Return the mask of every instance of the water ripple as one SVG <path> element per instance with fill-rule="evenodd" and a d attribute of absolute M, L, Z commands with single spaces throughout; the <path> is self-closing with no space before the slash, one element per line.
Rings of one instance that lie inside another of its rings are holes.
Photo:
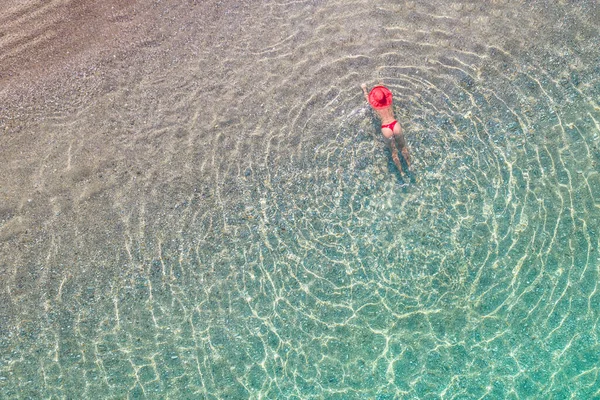
<path fill-rule="evenodd" d="M 257 4 L 218 2 L 154 5 L 153 40 L 140 41 L 127 56 L 98 63 L 99 73 L 87 74 L 79 95 L 54 99 L 54 104 L 5 107 L 0 122 L 0 158 L 10 161 L 2 171 L 0 218 L 1 326 L 0 395 L 11 397 L 388 398 L 445 397 L 451 398 L 556 397 L 598 397 L 597 356 L 600 196 L 600 129 L 597 10 L 592 1 L 572 6 L 525 1 L 368 3 L 359 1 L 274 1 Z M 411 174 L 399 177 L 380 137 L 377 123 L 361 95 L 359 83 L 382 81 L 394 92 L 396 115 L 403 126 L 412 157 Z M 15 157 L 20 137 L 38 137 L 21 159 Z"/>

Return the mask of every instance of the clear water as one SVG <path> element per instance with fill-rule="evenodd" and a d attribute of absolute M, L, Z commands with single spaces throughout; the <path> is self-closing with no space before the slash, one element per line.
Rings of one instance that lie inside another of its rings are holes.
<path fill-rule="evenodd" d="M 599 8 L 594 1 L 394 2 L 340 1 L 157 3 L 131 13 L 142 25 L 120 19 L 113 23 L 146 27 L 125 51 L 118 46 L 90 62 L 82 62 L 45 85 L 28 82 L 21 91 L 5 89 L 0 134 L 0 259 L 0 398 L 400 399 L 599 398 L 600 238 L 600 91 Z M 395 112 L 403 126 L 413 162 L 410 175 L 398 176 L 380 137 L 375 119 L 362 98 L 360 83 L 382 81 L 395 93 Z"/>

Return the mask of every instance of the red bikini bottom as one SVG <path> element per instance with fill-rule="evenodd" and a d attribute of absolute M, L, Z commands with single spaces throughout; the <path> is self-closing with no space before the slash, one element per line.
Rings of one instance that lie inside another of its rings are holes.
<path fill-rule="evenodd" d="M 388 124 L 384 125 L 381 126 L 382 130 L 384 128 L 388 128 L 393 131 L 393 129 L 397 122 L 397 120 L 394 120 L 394 121 Z"/>

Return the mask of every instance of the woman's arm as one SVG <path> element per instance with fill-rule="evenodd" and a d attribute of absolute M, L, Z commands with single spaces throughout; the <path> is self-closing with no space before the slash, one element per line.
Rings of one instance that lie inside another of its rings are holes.
<path fill-rule="evenodd" d="M 365 99 L 367 102 L 368 104 L 369 102 L 367 88 L 366 82 L 361 85 L 361 89 L 362 88 Z"/>

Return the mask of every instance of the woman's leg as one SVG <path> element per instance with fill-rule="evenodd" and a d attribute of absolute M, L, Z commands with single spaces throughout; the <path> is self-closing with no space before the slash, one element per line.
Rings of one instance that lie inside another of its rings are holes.
<path fill-rule="evenodd" d="M 400 172 L 404 171 L 403 170 L 399 159 L 397 147 L 394 144 L 394 136 L 388 137 L 387 138 L 384 134 L 384 141 L 388 147 L 391 153 L 392 157 L 392 159 L 394 163 Z"/>
<path fill-rule="evenodd" d="M 403 134 L 403 132 L 400 123 L 397 123 L 394 127 L 393 133 L 393 137 L 395 142 L 395 144 L 399 151 L 401 151 L 406 162 L 409 167 L 410 165 L 410 157 Z"/>

